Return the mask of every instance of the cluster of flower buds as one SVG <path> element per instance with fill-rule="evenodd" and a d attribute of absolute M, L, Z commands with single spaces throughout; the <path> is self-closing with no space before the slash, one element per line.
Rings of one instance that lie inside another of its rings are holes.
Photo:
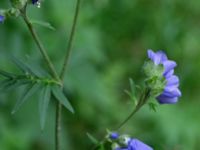
<path fill-rule="evenodd" d="M 115 132 L 111 132 L 113 133 L 110 133 L 109 137 L 112 142 L 112 150 L 153 150 L 152 148 L 139 140 L 134 138 L 130 138 L 130 136 L 126 135 L 119 135 L 119 134 Z"/>
<path fill-rule="evenodd" d="M 6 18 L 11 17 L 11 16 L 18 17 L 20 14 L 20 10 L 24 8 L 27 4 L 31 4 L 36 5 L 39 9 L 40 7 L 40 0 L 10 0 L 10 1 L 12 5 L 12 7 L 8 9 L 0 9 L 0 23 L 4 22 Z"/>

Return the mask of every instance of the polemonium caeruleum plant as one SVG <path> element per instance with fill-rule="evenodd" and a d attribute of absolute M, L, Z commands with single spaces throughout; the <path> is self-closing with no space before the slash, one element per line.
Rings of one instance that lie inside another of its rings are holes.
<path fill-rule="evenodd" d="M 55 135 L 55 150 L 60 150 L 61 111 L 62 105 L 71 112 L 74 113 L 74 109 L 67 98 L 63 91 L 64 85 L 63 85 L 67 67 L 72 49 L 72 45 L 76 28 L 80 6 L 80 0 L 77 0 L 72 27 L 70 32 L 68 45 L 66 49 L 66 53 L 61 72 L 59 75 L 48 55 L 47 51 L 44 47 L 34 27 L 34 24 L 27 15 L 28 6 L 32 5 L 40 7 L 40 0 L 10 0 L 12 7 L 8 9 L 2 9 L 0 12 L 0 22 L 4 22 L 9 17 L 22 17 L 34 41 L 37 46 L 46 65 L 48 67 L 47 74 L 39 74 L 28 65 L 22 61 L 13 56 L 11 58 L 21 71 L 21 74 L 11 73 L 0 69 L 0 75 L 5 78 L 0 86 L 0 88 L 6 90 L 25 85 L 26 87 L 23 94 L 18 100 L 12 112 L 13 113 L 17 112 L 21 105 L 37 92 L 40 92 L 39 103 L 39 109 L 41 129 L 44 129 L 46 116 L 48 112 L 48 107 L 49 101 L 55 99 L 57 103 L 56 106 Z M 168 59 L 166 55 L 163 51 L 154 52 L 151 50 L 147 51 L 149 59 L 145 64 L 143 68 L 146 77 L 144 80 L 144 85 L 139 97 L 136 97 L 133 93 L 134 85 L 131 79 L 130 83 L 132 91 L 127 93 L 135 100 L 135 107 L 133 111 L 118 127 L 113 129 L 113 131 L 117 131 L 126 124 L 137 111 L 148 102 L 149 98 L 156 98 L 160 104 L 169 104 L 176 103 L 181 95 L 179 88 L 178 90 L 179 83 L 179 79 L 174 73 L 174 69 L 176 66 L 175 62 Z M 116 132 L 111 132 L 109 131 L 101 141 L 94 140 L 94 139 L 90 134 L 89 136 L 95 143 L 93 150 L 153 150 L 150 146 L 135 138 L 131 138 L 125 135 L 120 135 Z M 45 27 L 52 29 L 53 27 L 49 24 L 45 24 Z M 37 24 L 44 25 L 44 23 L 38 21 Z"/>
<path fill-rule="evenodd" d="M 155 104 L 156 100 L 160 104 L 173 104 L 177 102 L 179 97 L 181 96 L 181 93 L 179 89 L 178 90 L 179 84 L 179 78 L 175 75 L 174 74 L 174 69 L 177 65 L 175 61 L 169 60 L 164 52 L 165 51 L 161 51 L 153 52 L 152 50 L 148 50 L 147 53 L 149 59 L 144 65 L 143 70 L 146 77 L 144 81 L 145 84 L 144 84 L 142 92 L 139 98 L 135 98 L 134 92 L 130 92 L 126 91 L 132 99 L 134 99 L 136 104 L 134 109 L 130 115 L 116 128 L 112 130 L 117 131 L 121 128 L 134 116 L 136 112 L 140 110 L 140 108 L 149 102 L 149 106 L 154 108 L 155 110 Z M 99 150 L 106 145 L 109 145 L 106 143 L 110 143 L 110 148 L 111 146 L 113 150 L 152 150 L 154 149 L 145 144 L 141 141 L 137 139 L 132 139 L 126 136 L 121 136 L 116 132 L 108 132 L 108 133 L 103 140 L 97 143 L 93 150 Z M 131 89 L 132 91 L 134 85 L 132 80 L 130 80 Z M 155 99 L 153 103 L 148 101 L 151 97 Z M 122 141 L 124 142 L 119 142 Z"/>

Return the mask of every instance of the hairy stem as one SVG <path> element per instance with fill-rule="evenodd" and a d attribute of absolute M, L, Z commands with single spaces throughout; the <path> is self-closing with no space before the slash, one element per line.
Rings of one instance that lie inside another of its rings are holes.
<path fill-rule="evenodd" d="M 60 80 L 58 75 L 54 67 L 54 66 L 49 57 L 46 50 L 42 44 L 42 43 L 39 38 L 36 32 L 33 27 L 33 26 L 26 13 L 26 8 L 25 6 L 23 10 L 21 10 L 21 14 L 31 34 L 42 55 L 48 67 L 51 74 L 55 79 L 59 81 Z"/>
<path fill-rule="evenodd" d="M 124 125 L 133 117 L 135 113 L 139 111 L 142 106 L 146 103 L 150 95 L 150 90 L 148 89 L 146 89 L 142 95 L 141 95 L 138 103 L 135 108 L 127 118 L 121 123 L 120 124 L 115 130 L 118 130 Z"/>
<path fill-rule="evenodd" d="M 66 53 L 65 58 L 62 69 L 60 74 L 60 78 L 62 82 L 63 85 L 64 80 L 65 72 L 66 74 L 67 67 L 69 60 L 72 49 L 72 46 L 74 37 L 77 24 L 78 17 L 80 8 L 80 4 L 81 0 L 77 0 L 75 12 L 72 26 L 70 34 L 68 43 Z M 56 120 L 55 135 L 56 133 L 55 140 L 55 150 L 60 150 L 60 139 L 61 123 L 62 107 L 61 103 L 57 102 L 56 111 Z"/>

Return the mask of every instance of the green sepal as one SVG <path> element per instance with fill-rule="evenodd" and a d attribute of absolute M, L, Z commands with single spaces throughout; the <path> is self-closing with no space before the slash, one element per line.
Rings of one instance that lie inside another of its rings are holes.
<path fill-rule="evenodd" d="M 149 102 L 148 105 L 149 105 L 149 109 L 154 111 L 155 113 L 157 110 L 157 104 L 153 102 Z"/>
<path fill-rule="evenodd" d="M 163 75 L 164 70 L 164 66 L 162 64 L 158 65 L 156 65 L 151 61 L 147 61 L 149 62 L 146 62 L 143 68 L 144 72 L 146 76 L 145 83 L 147 87 L 147 88 L 151 89 L 151 96 L 155 97 L 159 95 L 163 92 L 164 89 L 166 84 L 166 80 Z"/>

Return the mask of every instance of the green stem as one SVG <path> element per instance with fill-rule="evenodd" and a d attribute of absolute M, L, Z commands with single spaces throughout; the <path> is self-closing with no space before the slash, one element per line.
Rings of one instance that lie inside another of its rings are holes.
<path fill-rule="evenodd" d="M 81 0 L 77 0 L 75 12 L 72 26 L 70 34 L 67 48 L 65 58 L 62 69 L 60 74 L 60 78 L 63 85 L 64 79 L 64 78 L 67 68 L 70 56 L 72 50 L 72 46 L 74 37 L 77 24 L 78 17 L 80 8 L 80 4 Z M 62 107 L 61 103 L 57 102 L 56 111 L 56 121 L 55 136 L 56 134 L 55 139 L 55 150 L 60 150 L 60 139 L 61 123 Z"/>
<path fill-rule="evenodd" d="M 26 13 L 26 5 L 22 11 L 21 9 L 21 14 L 31 34 L 42 55 L 44 59 L 45 60 L 51 74 L 55 79 L 59 81 L 60 80 L 58 75 L 54 67 L 54 66 L 51 61 L 47 53 L 47 52 L 42 44 L 42 43 L 39 38 L 36 32 L 33 27 L 33 26 Z"/>
<path fill-rule="evenodd" d="M 140 110 L 143 105 L 146 104 L 147 101 L 150 95 L 151 90 L 149 89 L 145 89 L 143 93 L 141 95 L 139 99 L 138 103 L 135 108 L 127 118 L 126 116 L 126 119 L 121 123 L 120 124 L 117 128 L 112 131 L 116 131 L 123 127 L 135 114 L 136 113 Z M 102 138 L 104 139 L 102 140 L 93 148 L 91 149 L 93 150 L 97 150 L 97 148 L 106 141 L 106 138 Z"/>
<path fill-rule="evenodd" d="M 61 128 L 61 124 L 62 110 L 62 104 L 58 101 L 57 100 L 56 107 L 56 118 L 55 122 L 56 120 L 55 133 L 55 150 L 60 150 L 60 144 L 61 146 L 60 142 L 60 138 Z"/>
<path fill-rule="evenodd" d="M 70 34 L 67 48 L 64 62 L 60 76 L 60 77 L 62 81 L 64 80 L 64 76 L 67 69 L 67 67 L 69 60 L 72 49 L 72 45 L 74 37 L 77 24 L 77 22 L 79 14 L 81 0 L 77 0 L 75 13 L 74 16 L 73 22 Z"/>
<path fill-rule="evenodd" d="M 139 111 L 142 106 L 146 103 L 150 95 L 150 89 L 146 89 L 143 94 L 141 94 L 139 101 L 135 108 L 127 118 L 115 129 L 117 131 L 118 130 L 124 125 L 133 117 L 135 113 Z"/>

